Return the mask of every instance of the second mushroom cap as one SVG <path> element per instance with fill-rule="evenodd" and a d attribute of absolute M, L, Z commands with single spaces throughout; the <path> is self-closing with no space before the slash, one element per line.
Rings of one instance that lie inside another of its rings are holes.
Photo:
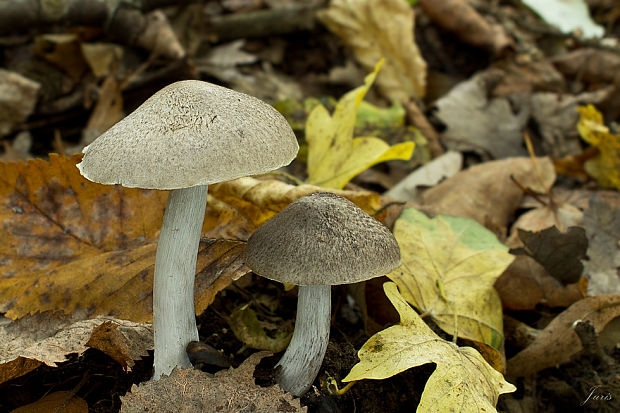
<path fill-rule="evenodd" d="M 318 192 L 305 196 L 293 202 L 277 215 L 254 232 L 248 241 L 244 254 L 246 264 L 256 273 L 264 277 L 280 282 L 299 285 L 328 285 L 345 284 L 363 281 L 389 272 L 400 264 L 400 250 L 392 233 L 381 223 L 348 200 L 335 194 Z"/>

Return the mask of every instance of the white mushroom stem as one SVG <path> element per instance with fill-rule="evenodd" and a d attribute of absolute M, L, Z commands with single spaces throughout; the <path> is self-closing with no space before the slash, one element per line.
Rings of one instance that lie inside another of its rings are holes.
<path fill-rule="evenodd" d="M 162 374 L 169 375 L 175 367 L 190 367 L 190 362 L 186 352 L 186 347 L 189 342 L 198 340 L 194 306 L 194 282 L 197 256 L 207 199 L 207 184 L 188 188 L 172 190 L 169 195 L 158 242 L 154 273 L 153 297 L 154 355 L 154 380 L 159 379 Z"/>
<path fill-rule="evenodd" d="M 300 396 L 309 390 L 319 371 L 323 361 L 329 339 L 331 312 L 331 286 L 299 286 L 298 301 L 295 328 L 291 341 L 285 353 L 278 363 L 281 368 L 277 380 L 281 387 L 295 396 Z"/>

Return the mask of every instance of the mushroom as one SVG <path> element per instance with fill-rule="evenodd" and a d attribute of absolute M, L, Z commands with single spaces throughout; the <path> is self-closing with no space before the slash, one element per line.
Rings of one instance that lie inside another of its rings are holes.
<path fill-rule="evenodd" d="M 206 205 L 208 185 L 249 175 L 264 173 L 290 163 L 299 150 L 296 138 L 286 120 L 271 106 L 253 97 L 202 81 L 188 80 L 174 83 L 157 92 L 133 112 L 112 127 L 84 149 L 83 160 L 77 166 L 84 177 L 97 183 L 151 189 L 170 190 L 157 247 L 153 285 L 154 365 L 154 379 L 159 379 L 162 374 L 169 375 L 173 368 L 191 366 L 185 349 L 189 342 L 198 340 L 193 296 L 197 254 Z"/>
<path fill-rule="evenodd" d="M 244 251 L 245 262 L 256 274 L 279 282 L 299 285 L 297 313 L 295 327 L 291 341 L 285 353 L 277 365 L 281 367 L 276 379 L 281 387 L 296 396 L 301 396 L 310 388 L 320 369 L 328 344 L 331 312 L 331 285 L 355 283 L 388 273 L 400 264 L 400 249 L 393 235 L 383 224 L 343 197 L 334 194 L 318 192 L 299 198 L 255 231 L 251 236 Z"/>

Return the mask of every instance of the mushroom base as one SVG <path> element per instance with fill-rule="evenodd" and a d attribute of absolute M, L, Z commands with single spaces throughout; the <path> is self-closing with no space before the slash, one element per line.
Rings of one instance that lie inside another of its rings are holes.
<path fill-rule="evenodd" d="M 326 352 L 330 331 L 331 309 L 331 285 L 324 286 L 299 286 L 297 313 L 295 327 L 291 341 L 285 353 L 278 363 L 281 368 L 277 378 L 279 385 L 285 390 L 296 396 L 300 396 L 310 389 L 320 369 Z"/>
<path fill-rule="evenodd" d="M 162 374 L 169 375 L 175 367 L 187 367 L 191 365 L 185 348 L 189 342 L 198 340 L 198 334 L 194 306 L 194 284 L 197 256 L 207 199 L 207 185 L 172 190 L 169 195 L 158 242 L 154 274 L 153 299 L 154 353 L 154 380 L 159 379 Z"/>

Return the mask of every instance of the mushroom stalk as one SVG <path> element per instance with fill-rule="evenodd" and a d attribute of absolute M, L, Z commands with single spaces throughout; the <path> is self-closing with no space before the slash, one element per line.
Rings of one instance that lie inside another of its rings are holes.
<path fill-rule="evenodd" d="M 281 368 L 277 380 L 281 387 L 295 396 L 300 396 L 309 390 L 321 367 L 329 340 L 331 313 L 331 285 L 313 285 L 311 286 L 299 286 L 297 311 L 295 327 L 291 341 L 285 353 L 278 363 Z"/>
<path fill-rule="evenodd" d="M 169 375 L 175 367 L 190 367 L 190 362 L 185 348 L 189 342 L 198 340 L 198 332 L 196 324 L 194 304 L 194 282 L 198 249 L 202 228 L 207 199 L 207 185 L 171 190 L 170 191 L 158 242 L 154 271 L 153 304 L 154 346 L 154 380 L 159 379 L 162 374 Z"/>

